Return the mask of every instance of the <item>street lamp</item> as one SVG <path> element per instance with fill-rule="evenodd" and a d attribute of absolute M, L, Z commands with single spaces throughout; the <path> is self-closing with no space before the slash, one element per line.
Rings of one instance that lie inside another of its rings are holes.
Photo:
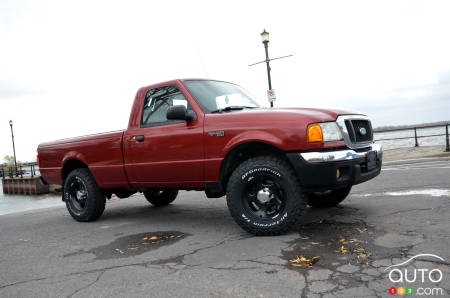
<path fill-rule="evenodd" d="M 17 171 L 17 165 L 15 149 L 14 139 L 13 128 L 13 121 L 11 120 L 10 119 L 9 123 L 11 130 L 12 142 L 13 146 L 14 160 L 15 167 L 15 171 Z"/>
<path fill-rule="evenodd" d="M 248 66 L 252 66 L 266 62 L 267 70 L 269 89 L 267 93 L 270 102 L 270 106 L 273 107 L 273 102 L 275 99 L 275 93 L 273 89 L 272 88 L 270 70 L 271 72 L 270 64 L 269 64 L 271 60 L 275 60 L 290 57 L 294 55 L 288 55 L 275 58 L 271 59 L 269 59 L 268 48 L 269 38 L 269 34 L 264 28 L 264 30 L 260 35 L 265 48 L 266 60 L 251 64 Z"/>
<path fill-rule="evenodd" d="M 270 73 L 271 68 L 270 67 L 270 61 L 268 52 L 269 34 L 269 33 L 265 31 L 265 28 L 264 30 L 261 34 L 262 42 L 264 45 L 265 50 L 267 71 L 268 79 L 269 90 L 272 90 L 271 78 Z M 273 107 L 273 101 L 270 101 L 270 106 Z"/>

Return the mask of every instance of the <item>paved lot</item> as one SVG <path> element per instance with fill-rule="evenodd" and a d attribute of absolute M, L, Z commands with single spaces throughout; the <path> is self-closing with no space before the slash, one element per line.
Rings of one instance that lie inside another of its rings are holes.
<path fill-rule="evenodd" d="M 182 192 L 173 205 L 160 208 L 151 207 L 141 196 L 109 202 L 103 218 L 93 223 L 79 223 L 72 220 L 64 208 L 59 207 L 0 216 L 0 297 L 132 297 L 139 296 L 172 297 L 240 296 L 253 297 L 362 297 L 390 296 L 387 290 L 392 287 L 410 287 L 418 294 L 419 289 L 442 290 L 442 295 L 448 295 L 450 287 L 450 215 L 450 158 L 442 158 L 389 164 L 385 166 L 381 175 L 370 182 L 354 187 L 350 197 L 338 207 L 325 210 L 309 209 L 302 224 L 287 235 L 276 237 L 254 237 L 242 231 L 229 216 L 224 199 L 206 199 L 201 192 Z M 416 255 L 425 253 L 437 255 L 444 260 L 424 255 L 397 269 L 408 269 L 409 274 L 419 271 L 415 282 L 394 283 L 388 279 L 388 266 L 401 263 Z M 435 282 L 429 280 L 428 273 L 433 269 L 432 280 L 439 280 L 439 275 L 435 268 L 442 272 L 442 280 Z M 314 264 L 310 266 L 300 266 L 309 260 Z M 420 276 L 420 272 L 426 272 L 423 284 Z"/>

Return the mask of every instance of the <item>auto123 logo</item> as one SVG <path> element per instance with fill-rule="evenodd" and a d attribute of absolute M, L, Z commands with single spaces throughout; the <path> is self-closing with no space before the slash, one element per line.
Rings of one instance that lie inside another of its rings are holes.
<path fill-rule="evenodd" d="M 415 259 L 426 257 L 433 258 L 433 262 L 437 262 L 446 264 L 444 259 L 442 257 L 432 254 L 420 254 L 410 258 L 406 261 L 399 264 L 395 264 L 388 267 L 383 271 L 388 272 L 389 281 L 395 285 L 390 287 L 388 291 L 390 295 L 408 295 L 431 296 L 444 296 L 448 294 L 445 290 L 437 286 L 444 278 L 443 272 L 437 268 L 430 269 L 426 268 L 411 267 L 407 268 L 406 266 Z"/>

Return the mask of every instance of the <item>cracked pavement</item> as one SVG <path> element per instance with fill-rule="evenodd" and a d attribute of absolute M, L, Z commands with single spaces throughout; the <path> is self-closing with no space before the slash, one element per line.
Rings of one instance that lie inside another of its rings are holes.
<path fill-rule="evenodd" d="M 308 209 L 301 224 L 286 235 L 274 237 L 255 237 L 243 231 L 235 224 L 230 216 L 224 199 L 208 199 L 200 192 L 182 192 L 172 205 L 158 208 L 150 206 L 142 196 L 108 202 L 104 215 L 97 222 L 81 223 L 72 220 L 65 208 L 57 207 L 0 216 L 0 297 L 140 297 L 144 296 L 167 297 L 197 297 L 215 296 L 228 297 L 393 297 L 387 292 L 391 286 L 443 288 L 444 296 L 449 294 L 450 284 L 450 222 L 449 218 L 450 202 L 448 192 L 450 188 L 450 162 L 447 157 L 409 163 L 394 163 L 384 166 L 382 174 L 373 180 L 354 187 L 350 196 L 339 207 L 327 209 Z M 405 266 L 410 271 L 421 268 L 440 269 L 444 276 L 439 283 L 417 281 L 408 284 L 391 282 L 385 269 L 422 253 L 436 254 L 445 261 L 421 257 Z M 295 267 L 290 260 L 300 255 L 310 257 L 319 256 L 319 261 L 310 267 Z M 444 189 L 443 195 L 436 195 L 433 189 Z M 163 240 L 146 241 L 153 236 Z M 425 190 L 417 193 L 407 193 L 411 190 Z"/>

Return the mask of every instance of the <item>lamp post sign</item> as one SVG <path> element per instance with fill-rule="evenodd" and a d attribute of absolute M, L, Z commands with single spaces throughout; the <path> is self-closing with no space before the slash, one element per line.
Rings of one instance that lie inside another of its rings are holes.
<path fill-rule="evenodd" d="M 275 90 L 273 89 L 271 89 L 267 91 L 268 101 L 272 103 L 272 102 L 276 100 Z"/>

